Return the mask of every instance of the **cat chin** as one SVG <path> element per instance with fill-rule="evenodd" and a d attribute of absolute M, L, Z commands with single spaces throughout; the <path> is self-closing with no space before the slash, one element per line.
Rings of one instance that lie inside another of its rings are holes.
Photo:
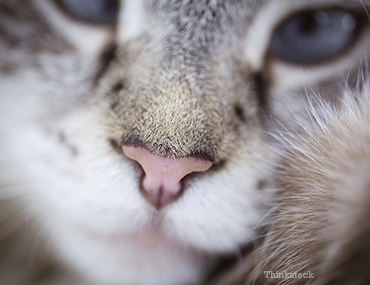
<path fill-rule="evenodd" d="M 68 266 L 76 268 L 78 272 L 86 278 L 93 280 L 98 284 L 164 284 L 176 284 L 180 281 L 185 284 L 191 284 L 198 283 L 204 278 L 203 274 L 207 271 L 216 259 L 210 255 L 185 246 L 180 242 L 169 237 L 161 228 L 153 227 L 131 233 L 119 234 L 112 236 L 103 236 L 79 229 L 66 231 L 61 229 L 56 235 L 55 240 L 57 251 L 57 255 L 62 257 L 62 261 Z"/>

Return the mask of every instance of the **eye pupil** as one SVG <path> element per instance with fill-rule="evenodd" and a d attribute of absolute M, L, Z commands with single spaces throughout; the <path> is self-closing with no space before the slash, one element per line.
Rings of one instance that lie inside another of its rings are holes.
<path fill-rule="evenodd" d="M 299 25 L 299 31 L 303 34 L 311 34 L 316 31 L 316 30 L 318 27 L 318 23 L 315 18 L 312 14 L 309 14 L 302 18 Z"/>

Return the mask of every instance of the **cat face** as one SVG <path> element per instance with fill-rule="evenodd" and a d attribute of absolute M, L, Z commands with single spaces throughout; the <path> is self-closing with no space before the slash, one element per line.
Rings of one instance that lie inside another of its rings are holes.
<path fill-rule="evenodd" d="M 271 195 L 268 185 L 278 155 L 270 147 L 275 129 L 295 130 L 300 128 L 291 120 L 295 115 L 304 119 L 304 98 L 318 90 L 333 102 L 338 78 L 347 74 L 350 82 L 355 73 L 349 72 L 351 65 L 360 65 L 360 60 L 369 45 L 359 7 L 335 0 L 327 4 L 283 1 L 177 1 L 122 1 L 119 8 L 114 1 L 106 1 L 104 11 L 94 4 L 88 10 L 81 1 L 57 1 L 43 0 L 20 5 L 20 1 L 10 1 L 0 5 L 1 67 L 2 75 L 0 79 L 2 147 L 6 169 L 1 175 L 2 185 L 17 184 L 3 195 L 24 195 L 26 205 L 32 205 L 32 214 L 37 216 L 58 255 L 91 278 L 105 283 L 150 282 L 153 278 L 162 284 L 198 282 L 216 259 L 216 255 L 237 251 L 254 236 L 258 223 L 267 210 Z M 297 47 L 289 31 L 298 22 L 312 25 L 307 28 L 316 31 L 305 38 L 303 31 L 295 36 L 304 38 L 304 46 Z M 335 32 L 334 47 L 324 43 L 315 53 L 310 52 L 317 37 L 324 37 Z M 315 13 L 320 13 L 323 20 L 329 23 L 322 29 Z M 347 27 L 337 23 L 346 17 Z"/>

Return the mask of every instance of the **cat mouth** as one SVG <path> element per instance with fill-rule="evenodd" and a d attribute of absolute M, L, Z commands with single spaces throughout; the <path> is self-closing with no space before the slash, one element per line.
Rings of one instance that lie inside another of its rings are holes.
<path fill-rule="evenodd" d="M 161 245 L 170 242 L 171 240 L 162 228 L 158 227 L 153 227 L 153 226 L 145 229 L 139 230 L 124 236 L 124 240 L 129 243 L 143 248 L 148 250 L 157 248 Z M 112 242 L 122 242 L 122 237 L 113 237 Z"/>
<path fill-rule="evenodd" d="M 87 234 L 95 238 L 102 240 L 108 241 L 113 243 L 134 242 L 134 241 L 146 244 L 162 243 L 164 241 L 173 240 L 168 233 L 164 224 L 164 219 L 163 215 L 160 211 L 156 211 L 152 213 L 150 221 L 148 221 L 146 225 L 133 229 L 116 232 L 112 232 L 108 234 L 100 234 L 93 230 L 87 230 Z"/>

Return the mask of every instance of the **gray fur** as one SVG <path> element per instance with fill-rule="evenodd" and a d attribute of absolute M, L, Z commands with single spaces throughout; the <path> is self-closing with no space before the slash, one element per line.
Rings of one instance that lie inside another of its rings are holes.
<path fill-rule="evenodd" d="M 252 37 L 254 25 L 273 1 L 205 0 L 198 1 L 144 0 L 139 32 L 126 39 L 124 18 L 114 27 L 102 27 L 81 23 L 67 15 L 52 0 L 30 1 L 0 1 L 0 147 L 2 151 L 0 181 L 1 214 L 7 222 L 14 216 L 20 218 L 12 230 L 1 224 L 0 232 L 15 251 L 19 247 L 18 236 L 24 237 L 26 247 L 30 247 L 31 265 L 27 270 L 27 262 L 13 268 L 21 273 L 18 280 L 10 280 L 16 274 L 5 275 L 10 285 L 39 284 L 65 284 L 71 282 L 106 284 L 202 284 L 213 269 L 222 267 L 223 256 L 238 253 L 258 235 L 261 220 L 271 205 L 273 194 L 270 187 L 279 154 L 274 151 L 282 145 L 276 134 L 303 131 L 296 121 L 310 121 L 304 102 L 315 96 L 333 105 L 342 97 L 336 93 L 346 83 L 355 87 L 359 67 L 367 69 L 367 59 L 361 51 L 344 55 L 335 61 L 312 67 L 303 66 L 302 70 L 319 72 L 328 65 L 330 71 L 308 83 L 298 81 L 282 88 L 273 67 L 279 63 L 269 54 L 268 46 L 261 47 L 263 56 L 257 65 L 246 54 L 247 47 L 259 51 L 258 38 Z M 144 170 L 122 154 L 123 144 L 144 147 L 156 155 L 170 158 L 195 157 L 212 161 L 213 167 L 205 173 L 192 174 L 184 180 L 186 187 L 180 199 L 159 212 L 152 208 L 140 194 L 140 179 Z M 151 248 L 150 229 L 158 223 L 164 236 L 153 234 L 156 246 Z M 124 0 L 121 9 L 130 6 L 135 0 Z M 359 47 L 367 44 L 365 34 L 358 42 Z M 273 24 L 277 24 L 290 14 L 282 14 Z M 108 251 L 117 239 L 120 245 Z M 302 1 L 302 9 L 312 7 Z M 285 1 L 275 0 L 286 8 Z M 115 262 L 116 255 L 121 257 L 120 262 Z"/>

